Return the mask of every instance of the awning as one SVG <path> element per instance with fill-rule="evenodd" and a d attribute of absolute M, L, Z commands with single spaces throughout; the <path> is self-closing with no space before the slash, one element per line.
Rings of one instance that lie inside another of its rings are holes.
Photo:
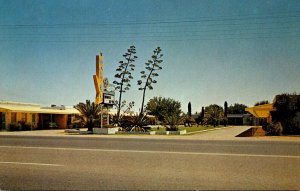
<path fill-rule="evenodd" d="M 273 104 L 266 104 L 262 105 L 251 107 L 246 108 L 245 111 L 247 111 L 253 115 L 254 116 L 258 118 L 268 118 L 270 115 L 270 111 L 274 111 Z"/>

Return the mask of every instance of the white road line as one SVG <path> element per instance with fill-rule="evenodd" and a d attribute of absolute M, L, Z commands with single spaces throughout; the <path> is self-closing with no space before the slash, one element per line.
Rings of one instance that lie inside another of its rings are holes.
<path fill-rule="evenodd" d="M 17 162 L 1 162 L 0 160 L 0 164 L 6 164 L 21 165 L 28 165 L 43 166 L 55 166 L 60 167 L 65 165 L 54 164 L 50 164 L 38 163 L 31 163 Z"/>
<path fill-rule="evenodd" d="M 292 155 L 274 155 L 256 154 L 252 154 L 232 153 L 214 153 L 194 152 L 188 152 L 168 151 L 156 151 L 136 150 L 128 150 L 108 149 L 96 149 L 76 148 L 66 148 L 46 147 L 34 147 L 14 146 L 0 146 L 0 148 L 4 148 L 25 149 L 30 149 L 51 150 L 56 150 L 77 151 L 82 151 L 103 152 L 113 152 L 134 153 L 139 153 L 160 154 L 173 154 L 190 155 L 219 156 L 225 156 L 246 157 L 256 157 L 277 158 L 289 158 L 300 159 L 300 156 Z"/>

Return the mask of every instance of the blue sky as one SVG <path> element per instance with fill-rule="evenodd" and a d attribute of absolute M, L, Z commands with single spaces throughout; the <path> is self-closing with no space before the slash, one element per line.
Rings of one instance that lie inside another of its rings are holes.
<path fill-rule="evenodd" d="M 272 100 L 274 95 L 285 92 L 300 92 L 300 35 L 300 1 L 270 1 L 238 0 L 219 1 L 184 0 L 178 1 L 162 0 L 91 1 L 63 0 L 39 1 L 23 0 L 0 0 L 0 100 L 7 100 L 38 103 L 45 105 L 55 104 L 73 105 L 88 99 L 94 100 L 95 94 L 92 76 L 95 71 L 95 55 L 100 52 L 104 53 L 105 75 L 112 83 L 114 74 L 122 55 L 130 45 L 135 45 L 137 49 L 136 69 L 132 83 L 133 87 L 124 96 L 124 100 L 137 102 L 134 110 L 138 111 L 141 101 L 142 92 L 137 90 L 136 82 L 140 77 L 139 72 L 143 69 L 145 61 L 149 59 L 154 48 L 161 46 L 164 56 L 163 68 L 159 73 L 158 81 L 153 90 L 146 93 L 146 100 L 156 96 L 170 97 L 181 102 L 184 111 L 187 111 L 188 101 L 192 103 L 193 112 L 200 111 L 202 106 L 216 103 L 223 106 L 224 101 L 233 104 L 237 102 L 250 106 L 261 100 Z"/>

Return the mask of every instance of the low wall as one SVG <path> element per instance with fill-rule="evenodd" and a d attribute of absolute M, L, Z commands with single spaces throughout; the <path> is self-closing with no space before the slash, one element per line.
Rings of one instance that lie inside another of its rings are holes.
<path fill-rule="evenodd" d="M 245 137 L 260 136 L 265 136 L 265 132 L 262 128 L 261 126 L 255 126 L 257 127 L 252 127 L 243 132 L 236 136 L 237 137 Z"/>
<path fill-rule="evenodd" d="M 111 128 L 93 128 L 93 133 L 96 134 L 116 134 L 116 132 L 118 132 L 119 127 L 115 127 Z"/>
<path fill-rule="evenodd" d="M 158 135 L 179 135 L 186 134 L 186 130 L 181 130 L 183 131 L 159 131 L 154 134 Z"/>
<path fill-rule="evenodd" d="M 181 130 L 183 131 L 167 131 L 169 135 L 179 135 L 186 134 L 186 130 Z"/>

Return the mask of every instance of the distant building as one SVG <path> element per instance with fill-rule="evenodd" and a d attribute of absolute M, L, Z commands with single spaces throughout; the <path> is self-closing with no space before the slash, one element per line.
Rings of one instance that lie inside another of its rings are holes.
<path fill-rule="evenodd" d="M 74 115 L 79 114 L 79 111 L 74 108 L 68 108 L 64 106 L 57 106 L 53 105 L 50 107 L 42 107 L 38 104 L 24 103 L 4 101 L 0 101 L 0 129 L 9 129 L 10 124 L 25 124 L 31 128 L 29 129 L 45 129 L 54 128 L 63 129 L 67 128 L 71 123 L 72 119 Z"/>
<path fill-rule="evenodd" d="M 227 125 L 252 125 L 252 121 L 251 114 L 227 114 Z"/>

